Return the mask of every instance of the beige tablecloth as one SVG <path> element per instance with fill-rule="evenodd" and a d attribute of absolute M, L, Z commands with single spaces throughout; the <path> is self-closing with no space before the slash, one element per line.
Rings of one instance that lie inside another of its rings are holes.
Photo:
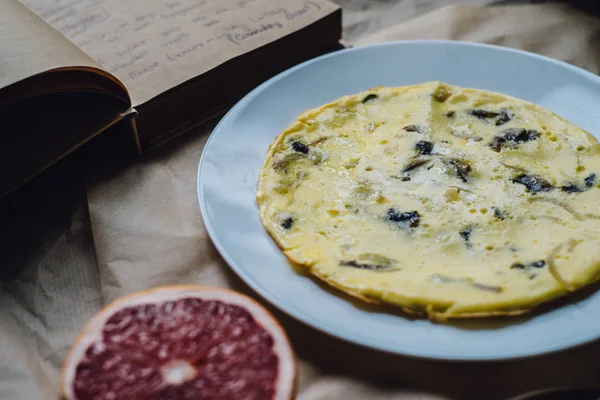
<path fill-rule="evenodd" d="M 257 297 L 227 266 L 211 244 L 201 220 L 196 197 L 196 174 L 199 157 L 212 126 L 208 126 L 181 139 L 149 157 L 86 176 L 90 226 L 83 191 L 77 183 L 82 174 L 69 162 L 55 168 L 18 196 L 2 214 L 0 250 L 5 275 L 0 292 L 0 400 L 52 399 L 56 397 L 58 370 L 68 347 L 85 321 L 106 302 L 133 291 L 163 284 L 196 283 L 233 288 Z M 437 362 L 390 355 L 363 348 L 331 338 L 299 323 L 270 307 L 281 320 L 289 334 L 299 359 L 299 400 L 362 399 L 499 399 L 536 389 L 560 386 L 586 386 L 600 383 L 600 342 L 567 351 L 527 360 L 483 363 Z M 345 20 L 346 38 L 355 45 L 398 39 L 440 38 L 479 41 L 526 49 L 567 61 L 595 72 L 600 71 L 600 51 L 597 40 L 600 29 L 600 21 L 562 7 L 549 5 L 482 8 L 468 5 L 451 6 L 402 22 L 398 22 L 436 5 L 431 1 L 375 2 L 347 0 Z"/>

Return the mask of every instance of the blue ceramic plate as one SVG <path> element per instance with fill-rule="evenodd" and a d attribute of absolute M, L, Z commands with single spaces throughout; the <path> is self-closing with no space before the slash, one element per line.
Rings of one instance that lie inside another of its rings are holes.
<path fill-rule="evenodd" d="M 209 233 L 219 252 L 243 280 L 274 305 L 306 324 L 344 340 L 393 353 L 438 359 L 481 360 L 516 358 L 560 350 L 596 339 L 600 336 L 600 292 L 574 298 L 557 306 L 521 318 L 466 321 L 448 324 L 412 319 L 355 303 L 323 287 L 315 281 L 294 271 L 261 224 L 255 200 L 257 179 L 270 142 L 303 111 L 375 86 L 403 86 L 438 80 L 451 84 L 500 92 L 533 102 L 553 111 L 597 136 L 600 132 L 600 78 L 579 68 L 541 56 L 506 48 L 470 43 L 438 41 L 412 41 L 390 43 L 339 51 L 304 63 L 282 73 L 259 86 L 238 103 L 220 122 L 208 140 L 201 159 L 198 176 L 198 194 L 202 215 Z"/>

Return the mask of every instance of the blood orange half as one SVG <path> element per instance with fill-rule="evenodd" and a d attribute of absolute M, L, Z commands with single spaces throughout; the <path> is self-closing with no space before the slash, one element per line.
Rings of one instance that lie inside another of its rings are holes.
<path fill-rule="evenodd" d="M 295 377 L 295 362 L 286 334 L 271 314 L 256 302 L 248 297 L 229 290 L 195 286 L 168 286 L 137 293 L 111 303 L 88 323 L 67 356 L 62 373 L 62 396 L 69 400 L 213 399 L 218 400 L 287 400 L 293 398 Z"/>

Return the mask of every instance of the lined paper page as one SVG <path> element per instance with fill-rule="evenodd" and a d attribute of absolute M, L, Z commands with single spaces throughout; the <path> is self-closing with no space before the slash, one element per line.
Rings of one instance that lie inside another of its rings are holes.
<path fill-rule="evenodd" d="M 134 105 L 138 105 L 169 89 L 206 72 L 228 60 L 262 46 L 308 25 L 335 11 L 339 7 L 324 0 L 166 0 L 156 1 L 134 0 L 23 0 L 21 1 L 122 81 L 129 90 Z"/>
<path fill-rule="evenodd" d="M 74 46 L 61 35 L 47 25 L 16 0 L 1 0 L 0 8 L 0 89 L 24 79 L 53 69 L 77 66 L 83 69 L 88 67 L 92 68 L 100 66 L 95 61 Z"/>

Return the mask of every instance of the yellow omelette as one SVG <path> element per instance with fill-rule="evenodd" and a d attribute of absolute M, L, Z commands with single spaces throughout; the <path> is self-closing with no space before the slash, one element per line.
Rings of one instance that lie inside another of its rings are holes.
<path fill-rule="evenodd" d="M 435 81 L 419 85 L 394 88 L 377 88 L 341 99 L 301 114 L 270 146 L 259 181 L 257 200 L 263 224 L 290 260 L 306 267 L 310 273 L 342 291 L 369 302 L 386 303 L 435 319 L 521 314 L 538 305 L 591 284 L 600 278 L 600 147 L 594 136 L 551 112 L 526 101 L 496 93 L 453 86 Z"/>

